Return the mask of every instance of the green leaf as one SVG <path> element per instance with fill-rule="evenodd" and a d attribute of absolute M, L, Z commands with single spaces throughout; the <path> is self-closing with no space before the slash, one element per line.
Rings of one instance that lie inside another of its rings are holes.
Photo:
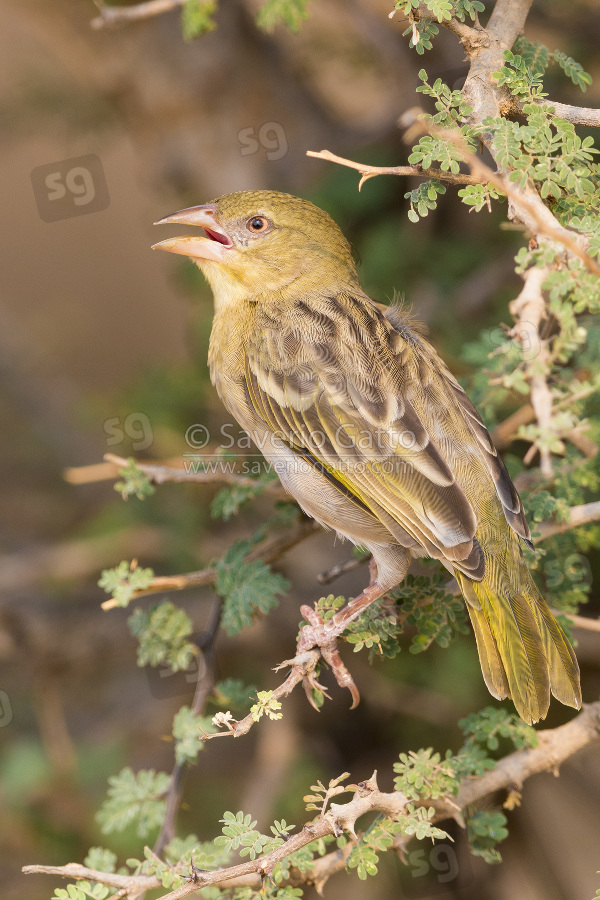
<path fill-rule="evenodd" d="M 175 757 L 178 764 L 195 762 L 199 751 L 204 749 L 203 734 L 215 733 L 218 729 L 213 725 L 211 716 L 203 716 L 195 714 L 188 706 L 184 706 L 175 714 L 172 733 L 175 740 Z"/>
<path fill-rule="evenodd" d="M 213 689 L 211 701 L 215 703 L 222 708 L 227 709 L 245 707 L 250 699 L 256 692 L 256 686 L 245 684 L 242 680 L 230 678 L 217 683 Z"/>
<path fill-rule="evenodd" d="M 492 707 L 487 707 L 480 712 L 472 714 L 459 721 L 459 726 L 466 737 L 486 746 L 489 750 L 496 750 L 499 745 L 499 737 L 507 738 L 517 750 L 537 746 L 538 740 L 535 729 L 528 725 L 516 715 L 500 708 Z"/>
<path fill-rule="evenodd" d="M 399 775 L 394 780 L 395 789 L 404 793 L 408 799 L 417 800 L 422 798 L 436 799 L 442 796 L 457 793 L 459 784 L 455 769 L 448 760 L 442 760 L 439 753 L 434 753 L 432 748 L 400 754 L 400 762 L 394 763 L 393 769 Z"/>
<path fill-rule="evenodd" d="M 581 91 L 585 92 L 587 88 L 592 82 L 592 77 L 585 71 L 581 65 L 562 51 L 556 50 L 554 53 L 554 58 L 564 72 L 576 86 L 580 87 Z"/>
<path fill-rule="evenodd" d="M 264 715 L 273 720 L 281 719 L 282 715 L 279 711 L 282 705 L 277 699 L 273 697 L 273 691 L 261 691 L 257 693 L 257 703 L 252 706 L 250 712 L 254 721 L 258 722 L 260 718 Z"/>
<path fill-rule="evenodd" d="M 141 568 L 134 562 L 122 561 L 117 567 L 102 571 L 98 584 L 104 591 L 112 596 L 118 606 L 127 607 L 134 593 L 138 590 L 144 590 L 152 584 L 155 574 L 151 568 Z"/>
<path fill-rule="evenodd" d="M 258 26 L 268 32 L 272 32 L 278 24 L 282 23 L 294 32 L 298 31 L 302 23 L 308 16 L 308 0 L 265 0 L 257 15 L 256 20 Z"/>
<path fill-rule="evenodd" d="M 117 855 L 112 851 L 101 847 L 91 847 L 88 851 L 83 863 L 86 867 L 100 871 L 110 873 L 116 872 Z"/>
<path fill-rule="evenodd" d="M 496 848 L 496 844 L 504 840 L 508 835 L 506 816 L 500 810 L 482 811 L 474 812 L 467 820 L 467 834 L 473 855 L 481 856 L 487 863 L 496 863 L 501 862 L 501 856 Z"/>
<path fill-rule="evenodd" d="M 210 32 L 216 28 L 216 24 L 213 18 L 217 8 L 217 0 L 186 0 L 183 6 L 181 15 L 182 31 L 185 40 L 191 40 L 202 34 Z"/>
<path fill-rule="evenodd" d="M 458 0 L 455 5 L 454 10 L 454 16 L 464 22 L 467 16 L 474 21 L 478 13 L 485 10 L 484 4 L 478 0 Z"/>
<path fill-rule="evenodd" d="M 108 795 L 97 815 L 97 819 L 104 833 L 122 830 L 135 823 L 138 836 L 144 837 L 160 827 L 164 818 L 166 802 L 164 796 L 169 784 L 170 778 L 168 774 L 151 770 L 144 770 L 134 773 L 130 767 L 126 767 L 117 775 L 109 777 Z"/>
<path fill-rule="evenodd" d="M 258 613 L 266 614 L 277 605 L 277 596 L 286 592 L 290 583 L 281 575 L 272 571 L 270 567 L 261 560 L 248 562 L 244 559 L 249 549 L 248 542 L 238 542 L 231 546 L 224 557 L 217 564 L 217 578 L 215 584 L 216 591 L 223 599 L 222 625 L 230 636 L 234 636 L 251 625 Z"/>
<path fill-rule="evenodd" d="M 155 493 L 155 488 L 148 477 L 138 466 L 134 458 L 129 458 L 126 467 L 119 468 L 118 471 L 123 480 L 115 483 L 114 488 L 122 496 L 123 500 L 127 500 L 131 496 L 136 496 L 140 501 Z"/>
<path fill-rule="evenodd" d="M 192 622 L 184 611 L 168 600 L 159 604 L 155 604 L 146 611 L 139 608 L 129 617 L 128 624 L 131 632 L 139 641 L 138 653 L 137 657 L 139 666 L 151 665 L 156 666 L 166 662 L 174 672 L 187 669 L 199 652 L 198 647 L 188 640 L 193 630 Z"/>

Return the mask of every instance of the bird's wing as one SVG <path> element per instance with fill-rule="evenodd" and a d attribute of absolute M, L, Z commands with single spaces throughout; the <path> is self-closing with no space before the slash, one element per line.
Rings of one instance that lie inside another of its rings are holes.
<path fill-rule="evenodd" d="M 444 559 L 474 579 L 483 577 L 483 555 L 475 534 L 478 524 L 473 500 L 482 490 L 491 516 L 491 501 L 498 503 L 492 485 L 493 465 L 499 469 L 501 488 L 515 507 L 513 496 L 504 486 L 503 477 L 512 485 L 477 414 L 430 346 L 396 322 L 392 324 L 368 298 L 342 294 L 297 300 L 292 307 L 261 311 L 247 345 L 245 381 L 248 400 L 257 416 L 296 453 L 322 471 L 347 496 L 350 491 L 406 546 L 421 545 L 430 556 Z M 467 489 L 470 480 L 478 490 Z"/>

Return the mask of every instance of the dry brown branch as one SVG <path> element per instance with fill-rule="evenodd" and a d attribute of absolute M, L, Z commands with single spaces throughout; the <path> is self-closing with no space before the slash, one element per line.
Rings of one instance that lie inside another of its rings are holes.
<path fill-rule="evenodd" d="M 362 177 L 359 183 L 359 191 L 364 182 L 372 177 L 385 174 L 401 176 L 413 176 L 427 178 L 435 178 L 455 184 L 473 184 L 486 183 L 487 179 L 480 177 L 460 173 L 456 174 L 432 168 L 426 169 L 418 165 L 381 167 L 368 165 L 343 158 L 336 155 L 327 150 L 313 151 L 308 150 L 307 156 L 333 162 L 346 167 L 354 169 L 360 173 Z"/>
<path fill-rule="evenodd" d="M 531 404 L 527 403 L 493 429 L 490 434 L 495 447 L 500 450 L 504 449 L 510 444 L 522 425 L 526 425 L 535 419 L 535 412 Z"/>
<path fill-rule="evenodd" d="M 317 576 L 318 583 L 326 585 L 334 581 L 338 578 L 347 573 L 353 571 L 369 561 L 370 557 L 360 558 L 352 557 L 326 570 Z"/>
<path fill-rule="evenodd" d="M 527 403 L 492 430 L 491 437 L 496 448 L 502 450 L 506 448 L 517 434 L 522 425 L 526 425 L 535 419 L 535 412 L 531 404 Z M 585 456 L 592 458 L 598 451 L 598 447 L 583 433 L 585 426 L 580 425 L 563 436 L 577 446 Z M 573 393 L 554 403 L 554 411 L 572 407 L 576 403 L 594 394 L 597 390 L 597 386 L 593 384 Z"/>
<path fill-rule="evenodd" d="M 571 443 L 585 456 L 589 459 L 593 459 L 598 453 L 599 448 L 597 444 L 589 438 L 585 431 L 588 426 L 581 424 L 564 434 L 564 438 Z M 555 409 L 558 407 L 555 404 Z"/>
<path fill-rule="evenodd" d="M 266 540 L 253 549 L 246 558 L 249 562 L 259 559 L 267 563 L 272 563 L 290 549 L 320 529 L 319 525 L 313 520 L 303 518 L 296 527 L 280 536 Z M 212 584 L 217 579 L 217 567 L 207 567 L 205 569 L 173 576 L 156 576 L 148 587 L 133 592 L 132 599 L 137 599 L 147 595 L 169 591 L 177 591 Z M 113 597 L 100 604 L 104 610 L 115 608 L 119 605 Z"/>
<path fill-rule="evenodd" d="M 271 700 L 279 701 L 288 696 L 303 679 L 311 676 L 320 658 L 320 650 L 309 650 L 297 656 L 293 661 L 287 660 L 277 666 L 275 670 L 291 666 L 291 671 L 286 680 L 271 692 Z M 227 727 L 227 731 L 206 734 L 204 740 L 227 736 L 239 737 L 247 733 L 259 719 L 251 712 L 240 721 L 231 720 Z"/>
<path fill-rule="evenodd" d="M 219 458 L 215 457 L 210 459 L 219 470 L 212 470 L 193 472 L 177 466 L 146 463 L 136 461 L 136 465 L 149 479 L 154 484 L 163 484 L 168 482 L 183 483 L 219 483 L 249 487 L 257 487 L 257 480 L 249 476 L 240 475 L 234 472 L 228 471 L 225 465 L 218 466 Z M 105 461 L 110 464 L 110 471 L 106 471 L 105 478 L 110 479 L 116 477 L 119 468 L 128 467 L 129 460 L 107 452 L 104 456 Z M 264 486 L 264 491 L 276 495 L 280 498 L 290 498 L 278 480 Z M 74 477 L 70 474 L 79 470 L 67 470 L 66 476 Z"/>
<path fill-rule="evenodd" d="M 203 710 L 208 696 L 214 685 L 214 660 L 215 642 L 219 629 L 221 617 L 221 604 L 216 604 L 209 624 L 198 645 L 204 657 L 204 672 L 197 682 L 191 707 L 191 711 L 195 714 L 200 714 Z M 154 844 L 153 853 L 160 855 L 176 835 L 176 820 L 181 798 L 184 777 L 187 766 L 185 762 L 176 762 L 171 773 L 169 784 L 165 797 L 166 803 L 164 819 L 158 836 Z"/>
<path fill-rule="evenodd" d="M 521 786 L 530 776 L 543 772 L 555 772 L 562 763 L 580 750 L 600 739 L 600 702 L 587 705 L 569 723 L 554 729 L 538 731 L 538 746 L 517 751 L 500 760 L 493 769 L 481 776 L 468 778 L 463 781 L 456 796 L 433 801 L 423 798 L 423 805 L 433 806 L 435 810 L 433 821 L 438 822 L 449 818 L 460 819 L 459 811 L 497 791 Z M 395 819 L 405 814 L 407 799 L 401 792 L 380 792 L 375 773 L 369 780 L 350 787 L 355 796 L 345 804 L 331 803 L 329 810 L 315 819 L 267 856 L 213 872 L 195 872 L 194 880 L 162 896 L 159 900 L 179 900 L 208 885 L 239 886 L 243 884 L 258 885 L 262 877 L 269 874 L 277 863 L 316 839 L 345 832 L 351 836 L 350 847 L 356 840 L 355 824 L 360 817 L 376 811 Z M 22 869 L 25 874 L 52 874 L 67 878 L 94 880 L 122 889 L 126 889 L 129 896 L 158 885 L 154 877 L 116 875 L 104 873 L 74 864 L 63 866 L 27 866 Z M 321 887 L 330 876 L 344 867 L 347 854 L 335 851 L 314 862 L 314 867 L 305 874 L 304 879 Z"/>
<path fill-rule="evenodd" d="M 488 40 L 472 55 L 470 69 L 463 89 L 467 102 L 473 107 L 472 122 L 480 124 L 489 116 L 498 117 L 502 112 L 502 107 L 505 102 L 505 92 L 496 86 L 492 75 L 502 67 L 504 61 L 503 54 L 512 47 L 516 39 L 523 31 L 532 0 L 497 0 L 485 29 Z"/>
<path fill-rule="evenodd" d="M 100 14 L 90 22 L 91 27 L 97 30 L 105 28 L 114 28 L 153 17 L 164 13 L 176 8 L 183 6 L 186 0 L 150 0 L 131 6 L 115 7 L 105 4 L 100 0 L 94 0 Z"/>
<path fill-rule="evenodd" d="M 588 503 L 569 508 L 569 520 L 558 522 L 550 520 L 539 523 L 535 526 L 535 530 L 540 534 L 536 537 L 536 541 L 540 541 L 557 534 L 561 534 L 573 528 L 596 521 L 600 520 L 600 500 Z"/>
<path fill-rule="evenodd" d="M 535 363 L 535 367 L 530 376 L 530 393 L 531 401 L 539 426 L 547 432 L 551 432 L 552 426 L 553 400 L 546 376 L 550 369 L 550 355 L 547 342 L 540 337 L 542 323 L 546 317 L 546 306 L 542 290 L 542 286 L 550 271 L 545 267 L 532 267 L 524 274 L 524 285 L 518 297 L 509 304 L 510 312 L 518 321 L 511 333 L 517 338 L 524 348 L 538 347 Z M 537 448 L 540 454 L 540 468 L 543 475 L 547 480 L 551 480 L 553 475 L 551 451 L 545 446 L 538 446 L 533 442 L 525 458 L 526 463 L 530 462 Z"/>
<path fill-rule="evenodd" d="M 401 123 L 407 130 L 405 139 L 410 142 L 420 134 L 426 133 L 449 142 L 459 150 L 463 160 L 469 167 L 472 173 L 480 176 L 507 196 L 509 200 L 509 218 L 521 222 L 528 231 L 535 235 L 543 235 L 551 241 L 561 244 L 584 264 L 589 271 L 600 277 L 600 267 L 596 261 L 585 252 L 581 245 L 588 242 L 578 234 L 563 227 L 544 203 L 534 189 L 522 189 L 517 187 L 506 177 L 494 171 L 479 157 L 472 151 L 458 130 L 441 128 L 425 121 L 423 111 L 417 108 L 406 112 L 401 118 Z"/>

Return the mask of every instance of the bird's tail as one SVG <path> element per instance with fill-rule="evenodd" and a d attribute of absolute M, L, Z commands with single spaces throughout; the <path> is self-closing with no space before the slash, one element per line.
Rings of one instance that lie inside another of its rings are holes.
<path fill-rule="evenodd" d="M 454 572 L 465 599 L 475 634 L 483 676 L 490 693 L 498 699 L 511 698 L 521 718 L 531 724 L 547 716 L 551 692 L 561 703 L 578 708 L 582 705 L 578 664 L 572 647 L 538 590 L 518 546 L 509 540 L 503 554 L 492 556 L 486 552 L 485 576 L 481 582 L 473 581 L 461 572 Z"/>

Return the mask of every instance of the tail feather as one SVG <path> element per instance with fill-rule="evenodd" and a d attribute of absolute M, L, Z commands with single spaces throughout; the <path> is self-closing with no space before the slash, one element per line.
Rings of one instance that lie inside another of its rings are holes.
<path fill-rule="evenodd" d="M 459 572 L 455 572 L 460 587 L 464 595 L 475 634 L 483 676 L 490 693 L 497 698 L 511 697 L 520 716 L 530 724 L 547 715 L 551 692 L 562 703 L 579 708 L 581 701 L 578 665 L 572 648 L 536 587 L 518 548 L 516 554 L 509 554 L 512 565 L 500 565 L 486 552 L 486 572 L 482 581 L 476 582 Z"/>
<path fill-rule="evenodd" d="M 542 598 L 538 596 L 534 598 L 533 611 L 536 617 L 544 645 L 545 654 L 549 664 L 550 683 L 552 695 L 563 704 L 577 708 L 581 707 L 582 702 L 578 663 L 572 646 Z"/>
<path fill-rule="evenodd" d="M 496 699 L 501 700 L 511 695 L 503 664 L 490 627 L 483 613 L 468 604 L 468 610 L 476 640 L 477 647 L 484 680 L 489 691 Z"/>

